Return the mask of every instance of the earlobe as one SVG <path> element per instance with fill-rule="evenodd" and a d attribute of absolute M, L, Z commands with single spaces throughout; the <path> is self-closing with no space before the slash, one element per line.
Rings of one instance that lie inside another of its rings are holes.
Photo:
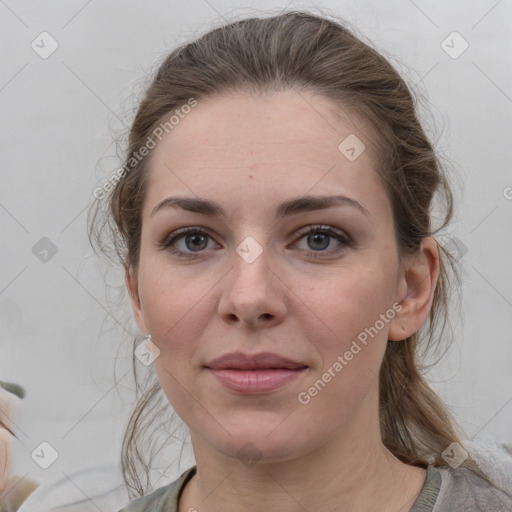
<path fill-rule="evenodd" d="M 138 284 L 136 276 L 135 277 L 130 269 L 126 269 L 125 274 L 125 281 L 126 285 L 130 298 L 132 309 L 134 316 L 136 322 L 138 326 L 142 333 L 146 334 L 148 332 L 145 323 L 142 312 L 141 304 L 138 289 Z"/>
<path fill-rule="evenodd" d="M 439 259 L 439 253 L 436 240 L 432 237 L 426 237 L 422 242 L 418 253 L 410 260 L 402 271 L 397 289 L 397 300 L 401 307 L 391 322 L 387 338 L 392 341 L 402 340 L 416 333 L 422 326 L 430 310 L 440 270 Z"/>

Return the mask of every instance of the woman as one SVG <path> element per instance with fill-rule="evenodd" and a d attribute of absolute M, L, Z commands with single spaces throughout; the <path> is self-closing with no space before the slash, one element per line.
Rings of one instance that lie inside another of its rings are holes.
<path fill-rule="evenodd" d="M 299 11 L 263 19 L 249 19 L 225 25 L 172 52 L 160 67 L 139 108 L 130 133 L 130 145 L 125 165 L 106 186 L 95 191 L 99 207 L 106 204 L 117 250 L 126 271 L 126 281 L 137 325 L 148 339 L 135 352 L 141 360 L 153 361 L 159 382 L 142 395 L 126 432 L 123 459 L 127 484 L 140 495 L 144 494 L 136 462 L 148 467 L 137 446 L 137 438 L 158 416 L 145 417 L 144 412 L 157 403 L 162 393 L 189 429 L 196 463 L 177 480 L 133 501 L 123 511 L 317 510 L 366 511 L 512 510 L 509 491 L 496 488 L 465 451 L 456 425 L 422 375 L 417 349 L 435 341 L 433 332 L 446 311 L 449 290 L 448 265 L 455 261 L 436 241 L 429 214 L 433 196 L 439 192 L 446 203 L 445 227 L 452 214 L 452 196 L 436 155 L 417 118 L 414 101 L 407 86 L 388 61 L 339 22 Z"/>

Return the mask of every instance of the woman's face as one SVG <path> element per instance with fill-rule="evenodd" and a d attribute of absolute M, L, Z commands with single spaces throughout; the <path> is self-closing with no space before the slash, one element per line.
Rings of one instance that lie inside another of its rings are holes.
<path fill-rule="evenodd" d="M 403 296 L 390 202 L 376 173 L 365 126 L 355 118 L 347 125 L 332 115 L 332 103 L 323 97 L 289 90 L 269 95 L 233 94 L 198 103 L 153 149 L 143 215 L 137 290 L 128 277 L 136 319 L 142 331 L 150 334 L 160 353 L 155 362 L 158 377 L 170 403 L 190 429 L 192 438 L 229 457 L 241 457 L 249 451 L 268 460 L 284 460 L 300 456 L 356 431 L 360 437 L 378 428 L 378 375 L 390 329 L 396 329 L 398 303 Z M 205 367 L 215 359 L 236 351 L 250 356 L 267 351 L 292 360 L 304 369 L 260 370 L 250 375 L 235 369 L 215 372 Z M 203 200 L 219 207 L 197 211 L 164 201 L 170 197 Z M 307 208 L 307 202 L 292 203 L 304 197 L 344 196 L 351 199 L 334 202 L 328 207 Z M 173 239 L 184 228 L 193 228 L 192 234 Z M 354 144 L 354 135 L 366 144 L 366 150 Z"/>

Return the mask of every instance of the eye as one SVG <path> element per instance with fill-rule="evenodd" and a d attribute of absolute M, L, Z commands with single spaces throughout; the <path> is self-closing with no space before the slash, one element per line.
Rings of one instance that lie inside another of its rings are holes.
<path fill-rule="evenodd" d="M 291 247 L 296 248 L 310 256 L 320 258 L 337 253 L 345 249 L 352 244 L 349 236 L 329 226 L 320 225 L 318 226 L 308 226 L 299 232 L 300 236 L 298 241 L 305 239 L 307 247 L 300 247 L 301 243 L 297 242 Z M 199 256 L 212 246 L 209 242 L 213 242 L 213 247 L 220 247 L 214 242 L 212 237 L 204 230 L 198 227 L 189 227 L 175 231 L 158 245 L 163 249 L 169 250 L 174 256 L 186 258 L 189 257 Z"/>
<path fill-rule="evenodd" d="M 170 250 L 175 255 L 179 257 L 192 257 L 196 254 L 200 254 L 206 249 L 212 247 L 208 247 L 209 240 L 213 240 L 207 232 L 197 227 L 189 227 L 173 232 L 171 238 L 167 237 L 160 245 L 164 249 Z"/>
<path fill-rule="evenodd" d="M 350 240 L 348 236 L 343 233 L 328 226 L 310 226 L 300 232 L 301 236 L 298 240 L 305 240 L 307 247 L 300 247 L 297 242 L 294 246 L 314 257 L 321 257 L 325 254 L 327 255 L 341 251 L 350 245 Z M 319 252 L 323 254 L 314 254 Z"/>

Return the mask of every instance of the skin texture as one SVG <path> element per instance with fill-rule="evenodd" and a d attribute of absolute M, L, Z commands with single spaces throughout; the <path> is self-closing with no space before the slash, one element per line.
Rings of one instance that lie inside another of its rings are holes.
<path fill-rule="evenodd" d="M 190 430 L 198 470 L 180 500 L 180 512 L 193 507 L 201 512 L 270 510 L 409 511 L 424 482 L 427 472 L 401 463 L 381 443 L 378 412 L 378 372 L 388 341 L 402 340 L 418 330 L 427 317 L 439 272 L 437 246 L 432 238 L 425 239 L 418 254 L 400 263 L 394 235 L 391 205 L 375 169 L 370 130 L 359 118 L 333 116 L 334 105 L 323 96 L 290 90 L 261 95 L 240 92 L 201 101 L 153 150 L 143 214 L 140 258 L 137 279 L 131 271 L 125 275 L 135 318 L 142 332 L 151 336 L 160 353 L 154 364 L 166 397 Z M 203 366 L 214 358 L 236 350 L 251 354 L 269 350 L 309 366 L 304 374 L 272 393 L 248 396 L 224 389 Z M 299 393 L 308 390 L 350 347 L 354 339 L 390 310 L 396 313 L 308 404 L 298 402 Z M 306 195 L 322 196 L 344 194 L 364 205 L 369 217 L 349 205 L 298 213 L 282 219 L 276 217 L 275 208 L 283 201 Z M 200 197 L 220 203 L 227 215 L 223 218 L 168 207 L 150 216 L 154 207 L 167 196 Z M 199 252 L 183 238 L 174 242 L 174 248 L 194 255 L 191 259 L 180 258 L 161 245 L 176 229 L 199 225 L 209 234 Z M 323 245 L 299 231 L 306 226 L 327 225 L 349 236 L 348 246 L 331 237 Z M 337 148 L 349 134 L 356 134 L 368 148 L 355 161 L 349 161 Z M 235 251 L 248 235 L 254 238 L 264 251 L 250 264 Z M 249 445 L 258 462 L 252 465 L 240 459 L 240 450 Z M 399 313 L 391 307 L 400 304 Z"/>
<path fill-rule="evenodd" d="M 9 431 L 0 425 L 0 498 L 2 498 L 10 475 L 11 455 L 12 450 L 11 445 L 13 437 Z M 12 419 L 19 400 L 17 397 L 0 387 L 0 418 L 4 424 L 11 428 L 12 426 Z"/>

